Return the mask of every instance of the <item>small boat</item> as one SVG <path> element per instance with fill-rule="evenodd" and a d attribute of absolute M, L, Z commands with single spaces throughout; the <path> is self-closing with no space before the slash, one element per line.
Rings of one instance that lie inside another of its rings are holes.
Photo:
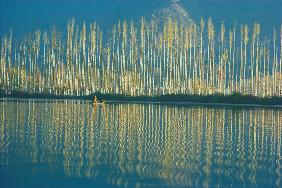
<path fill-rule="evenodd" d="M 95 95 L 92 102 L 92 106 L 99 105 L 104 105 L 105 103 L 105 101 L 101 100 L 100 102 L 99 100 Z"/>

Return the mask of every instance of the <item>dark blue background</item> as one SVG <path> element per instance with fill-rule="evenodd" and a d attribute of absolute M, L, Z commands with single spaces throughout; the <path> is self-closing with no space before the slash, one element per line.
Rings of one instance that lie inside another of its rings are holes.
<path fill-rule="evenodd" d="M 151 15 L 160 10 L 169 6 L 171 0 L 0 0 L 0 36 L 12 29 L 15 37 L 22 36 L 37 29 L 48 30 L 55 25 L 60 31 L 64 32 L 67 24 L 67 20 L 74 17 L 77 23 L 82 23 L 85 21 L 88 23 L 97 21 L 104 31 L 108 31 L 112 26 L 115 23 L 119 20 L 127 19 L 129 21 L 137 21 L 143 16 L 150 19 Z M 262 26 L 262 30 L 263 34 L 272 35 L 272 30 L 274 26 L 279 28 L 282 21 L 282 0 L 180 0 L 178 3 L 188 12 L 192 19 L 198 23 L 201 17 L 207 18 L 212 17 L 217 26 L 223 21 L 228 26 L 232 26 L 235 20 L 239 24 L 243 23 L 252 24 L 256 21 L 260 22 Z M 217 31 L 220 28 L 216 27 Z"/>

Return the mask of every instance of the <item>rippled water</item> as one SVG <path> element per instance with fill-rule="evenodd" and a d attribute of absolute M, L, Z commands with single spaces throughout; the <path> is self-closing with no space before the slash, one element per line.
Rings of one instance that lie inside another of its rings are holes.
<path fill-rule="evenodd" d="M 281 187 L 282 161 L 281 153 L 282 109 L 267 109 L 259 108 L 253 109 L 233 108 L 189 107 L 141 104 L 108 104 L 94 108 L 87 102 L 67 100 L 63 101 L 47 101 L 30 100 L 26 101 L 0 101 L 0 187 Z"/>

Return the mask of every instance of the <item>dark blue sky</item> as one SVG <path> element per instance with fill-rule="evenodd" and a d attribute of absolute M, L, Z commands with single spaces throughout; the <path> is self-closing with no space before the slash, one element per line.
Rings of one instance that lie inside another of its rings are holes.
<path fill-rule="evenodd" d="M 79 24 L 85 21 L 88 23 L 94 21 L 98 22 L 104 30 L 110 29 L 112 25 L 120 19 L 135 20 L 139 20 L 141 16 L 149 17 L 155 12 L 169 6 L 172 0 L 56 0 L 0 0 L 0 36 L 9 31 L 9 29 L 13 29 L 14 35 L 19 36 L 38 29 L 45 30 L 55 25 L 61 30 L 65 30 L 68 19 L 74 17 Z M 265 33 L 271 31 L 273 26 L 279 27 L 282 22 L 282 0 L 179 0 L 179 4 L 187 11 L 193 20 L 199 21 L 200 17 L 212 17 L 215 22 L 219 24 L 224 20 L 225 24 L 232 25 L 235 20 L 239 23 L 253 23 L 255 20 L 260 22 Z"/>

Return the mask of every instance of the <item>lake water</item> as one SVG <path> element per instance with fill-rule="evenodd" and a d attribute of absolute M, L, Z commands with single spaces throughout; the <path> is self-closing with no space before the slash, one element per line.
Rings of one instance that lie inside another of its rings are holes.
<path fill-rule="evenodd" d="M 7 101 L 0 101 L 0 187 L 143 187 L 282 187 L 282 154 L 281 150 L 282 132 L 282 109 L 212 107 L 201 107 L 143 104 L 108 104 L 93 108 L 88 102 L 71 100 L 49 101 L 37 100 Z"/>

